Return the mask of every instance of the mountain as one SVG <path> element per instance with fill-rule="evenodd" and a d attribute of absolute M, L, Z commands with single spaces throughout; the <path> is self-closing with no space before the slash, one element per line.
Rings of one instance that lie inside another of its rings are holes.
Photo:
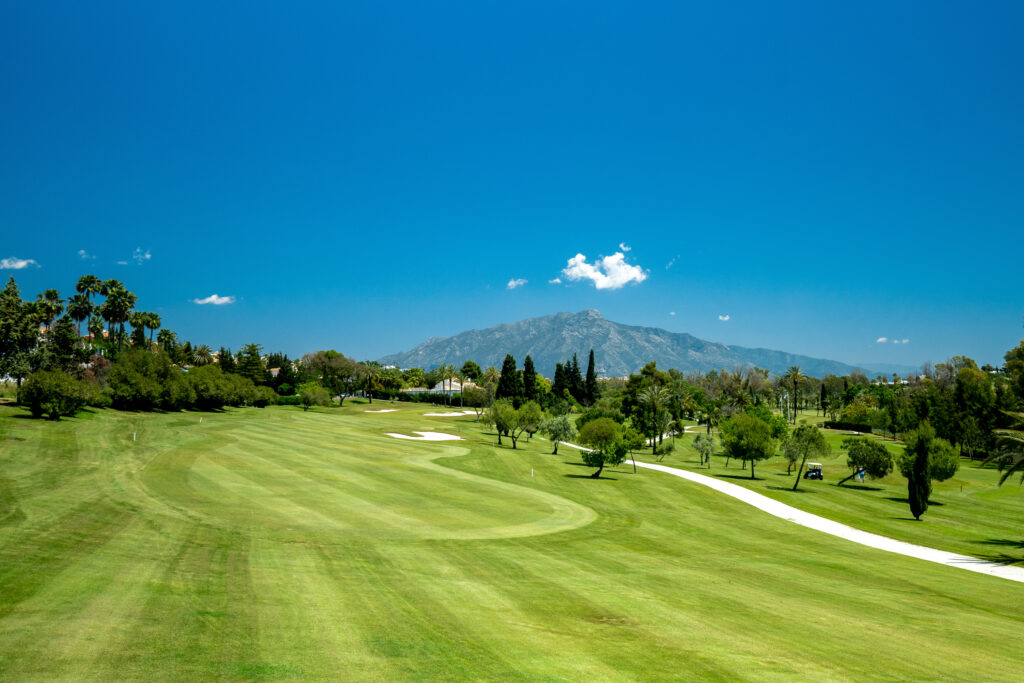
<path fill-rule="evenodd" d="M 795 364 L 809 376 L 822 377 L 827 374 L 847 375 L 859 368 L 839 362 L 757 348 L 752 349 L 706 341 L 684 333 L 675 333 L 657 328 L 626 325 L 606 320 L 597 310 L 589 309 L 575 314 L 561 313 L 504 324 L 482 330 L 471 330 L 446 338 L 431 338 L 408 352 L 392 354 L 379 359 L 382 364 L 430 369 L 446 362 L 459 367 L 470 358 L 484 367 L 492 365 L 500 367 L 505 354 L 512 353 L 520 367 L 526 355 L 531 356 L 538 371 L 548 377 L 553 376 L 556 362 L 563 362 L 577 353 L 581 367 L 585 370 L 590 348 L 595 350 L 596 370 L 600 376 L 623 376 L 637 371 L 650 361 L 655 361 L 660 369 L 676 368 L 684 372 L 699 372 L 757 366 L 779 375 Z"/>

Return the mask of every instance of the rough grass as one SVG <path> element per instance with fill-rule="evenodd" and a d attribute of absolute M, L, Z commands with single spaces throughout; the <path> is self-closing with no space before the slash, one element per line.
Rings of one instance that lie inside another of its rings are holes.
<path fill-rule="evenodd" d="M 852 436 L 847 432 L 823 430 L 832 449 L 830 457 L 822 458 L 824 481 L 801 480 L 797 491 L 792 491 L 796 470 L 787 476 L 787 463 L 781 456 L 758 463 L 755 468 L 756 480 L 750 480 L 750 467 L 733 460 L 726 469 L 726 458 L 713 455 L 710 471 L 702 467 L 692 445 L 694 434 L 690 433 L 676 440 L 676 450 L 661 463 L 724 478 L 796 507 L 866 530 L 910 542 L 1001 562 L 1024 564 L 1024 490 L 1014 480 L 998 487 L 999 472 L 993 467 L 963 458 L 956 476 L 944 482 L 934 482 L 929 508 L 920 521 L 915 521 L 909 510 L 906 480 L 895 467 L 893 474 L 881 479 L 850 480 L 840 487 L 836 484 L 852 472 L 846 465 L 846 452 L 839 449 L 843 440 Z M 903 451 L 903 443 L 887 437 L 870 436 L 881 441 L 897 458 Z M 813 413 L 806 420 L 814 425 Z"/>
<path fill-rule="evenodd" d="M 5 679 L 539 679 L 543 680 L 933 678 L 991 680 L 1017 677 L 1024 585 L 875 551 L 792 525 L 690 482 L 622 465 L 595 482 L 570 448 L 551 456 L 549 443 L 537 440 L 499 449 L 471 418 L 427 418 L 436 407 L 404 407 L 397 413 L 365 414 L 367 406 L 346 402 L 346 408 L 303 412 L 299 408 L 245 409 L 216 414 L 136 415 L 104 411 L 54 423 L 21 419 L 19 409 L 0 405 L 0 426 L 8 433 L 0 449 L 0 669 Z M 467 441 L 439 443 L 400 441 L 382 434 L 428 430 L 462 434 Z"/>

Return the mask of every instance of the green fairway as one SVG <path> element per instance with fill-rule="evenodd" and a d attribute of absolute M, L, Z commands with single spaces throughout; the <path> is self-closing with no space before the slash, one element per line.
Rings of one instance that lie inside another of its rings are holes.
<path fill-rule="evenodd" d="M 550 443 L 539 440 L 502 448 L 469 417 L 424 417 L 437 408 L 383 404 L 394 413 L 366 413 L 370 406 L 347 402 L 343 409 L 251 408 L 218 413 L 136 414 L 100 411 L 56 423 L 24 419 L 22 409 L 0 404 L 0 669 L 5 680 L 298 679 L 508 679 L 579 680 L 695 679 L 937 679 L 1008 680 L 1020 677 L 1019 637 L 1024 625 L 1024 585 L 869 549 L 788 523 L 699 485 L 622 465 L 595 481 L 570 448 L 551 456 Z M 952 551 L 981 537 L 1021 539 L 1022 504 L 1015 485 L 993 492 L 994 473 L 964 471 L 966 505 L 954 504 L 956 480 L 941 485 L 920 529 L 944 528 L 964 509 L 965 533 L 936 532 Z M 878 512 L 907 517 L 906 507 L 870 491 L 843 491 L 815 481 L 802 495 L 767 488 L 786 481 L 771 463 L 757 469 L 768 494 L 873 531 L 912 526 L 904 520 L 878 521 Z M 463 442 L 400 441 L 383 434 L 434 431 L 462 435 Z M 685 447 L 664 462 L 688 467 Z M 716 464 L 716 473 L 741 475 L 740 469 Z M 872 520 L 855 521 L 861 500 Z"/>
<path fill-rule="evenodd" d="M 676 440 L 676 450 L 663 460 L 663 464 L 721 477 L 798 508 L 866 530 L 914 543 L 1001 562 L 1024 564 L 1024 489 L 1017 484 L 1017 477 L 998 487 L 999 474 L 996 469 L 963 458 L 956 476 L 944 482 L 934 482 L 930 506 L 920 522 L 915 521 L 909 510 L 906 481 L 897 468 L 882 480 L 849 480 L 841 487 L 835 485 L 852 472 L 846 465 L 846 453 L 839 448 L 849 433 L 825 429 L 826 439 L 833 450 L 829 458 L 821 459 L 825 481 L 801 480 L 797 491 L 792 491 L 795 473 L 787 474 L 787 463 L 781 456 L 756 464 L 756 480 L 750 480 L 750 468 L 734 460 L 726 467 L 724 457 L 714 456 L 710 470 L 700 466 L 699 457 L 691 445 L 695 434 L 689 433 Z M 885 444 L 895 456 L 903 452 L 903 443 L 887 438 L 872 436 Z M 813 412 L 807 422 L 814 423 Z M 649 454 L 640 456 L 650 460 Z"/>

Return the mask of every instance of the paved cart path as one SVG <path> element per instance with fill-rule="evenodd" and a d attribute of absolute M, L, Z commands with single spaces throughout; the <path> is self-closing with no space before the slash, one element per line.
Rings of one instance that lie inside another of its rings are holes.
<path fill-rule="evenodd" d="M 772 515 L 809 528 L 874 548 L 932 562 L 1024 583 L 1024 567 L 1006 565 L 969 556 L 905 542 L 865 531 L 803 511 L 741 486 L 702 474 L 658 464 L 636 461 L 636 466 L 677 476 L 708 487 L 742 501 Z M 583 450 L 580 446 L 563 442 L 562 445 Z"/>

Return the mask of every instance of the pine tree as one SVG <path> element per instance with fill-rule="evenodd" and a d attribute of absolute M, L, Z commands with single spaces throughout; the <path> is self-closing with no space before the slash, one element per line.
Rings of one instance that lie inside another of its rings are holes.
<path fill-rule="evenodd" d="M 527 355 L 524 361 L 523 372 L 524 395 L 526 401 L 537 401 L 536 373 L 533 361 L 530 355 Z"/>
<path fill-rule="evenodd" d="M 513 407 L 518 409 L 519 405 L 523 402 L 525 390 L 522 375 L 516 368 L 516 364 L 515 360 L 511 354 L 507 354 L 502 365 L 501 374 L 497 387 L 495 395 L 496 399 L 509 398 L 513 403 Z"/>
<path fill-rule="evenodd" d="M 219 351 L 218 360 L 218 364 L 221 370 L 228 373 L 235 372 L 235 361 L 231 353 L 230 349 L 226 349 L 222 346 Z"/>
<path fill-rule="evenodd" d="M 597 402 L 598 394 L 598 388 L 596 375 L 594 349 L 590 350 L 588 365 L 585 382 L 585 401 L 586 405 L 592 405 Z"/>

